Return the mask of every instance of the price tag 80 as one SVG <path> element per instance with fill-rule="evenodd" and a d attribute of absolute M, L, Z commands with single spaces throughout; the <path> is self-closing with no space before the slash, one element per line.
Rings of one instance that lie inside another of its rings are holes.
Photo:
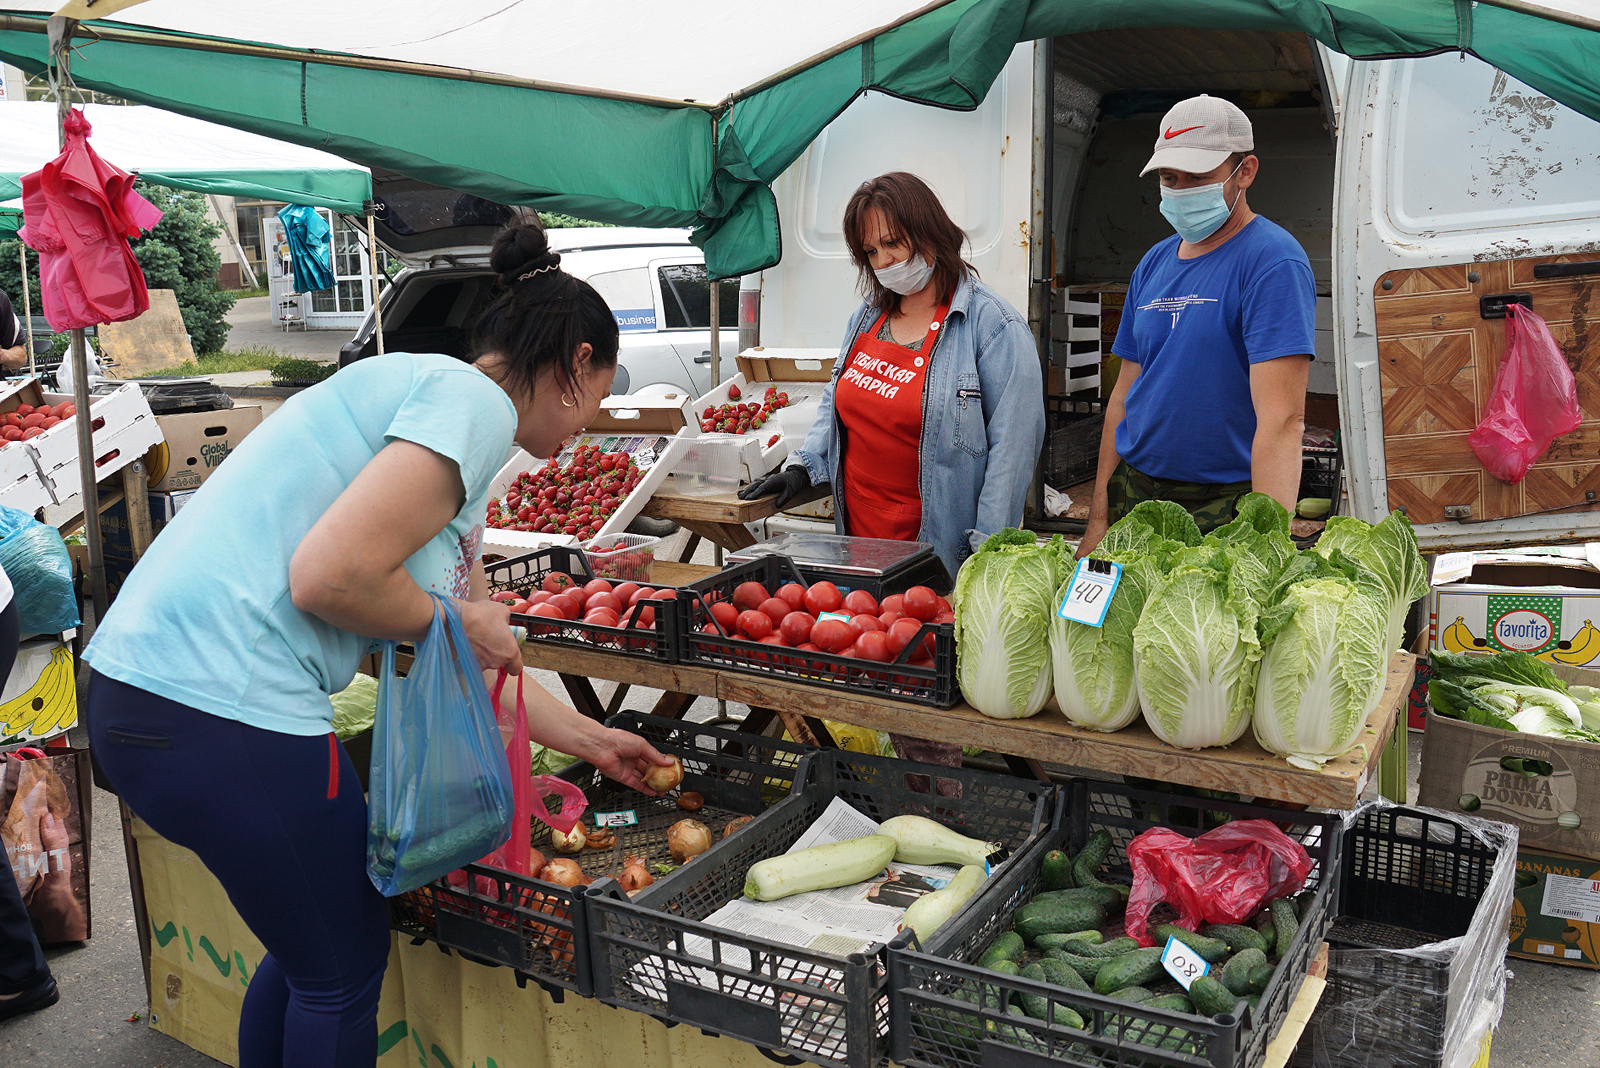
<path fill-rule="evenodd" d="M 1194 950 L 1175 938 L 1169 937 L 1162 954 L 1161 961 L 1167 972 L 1187 991 L 1194 980 L 1209 973 L 1211 965 Z"/>

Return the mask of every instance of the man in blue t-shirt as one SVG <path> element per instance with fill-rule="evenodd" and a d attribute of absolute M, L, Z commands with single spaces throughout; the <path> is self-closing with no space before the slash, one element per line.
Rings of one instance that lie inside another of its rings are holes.
<path fill-rule="evenodd" d="M 1106 409 L 1095 491 L 1080 556 L 1097 545 L 1108 527 L 1143 499 L 1174 500 L 1193 513 L 1203 532 L 1231 520 L 1237 499 L 1254 489 L 1293 509 L 1300 479 L 1305 396 L 1314 336 L 1315 286 L 1308 258 L 1298 242 L 1281 227 L 1250 211 L 1245 194 L 1259 173 L 1251 125 L 1242 110 L 1219 98 L 1203 95 L 1180 102 L 1165 115 L 1144 174 L 1159 171 L 1162 213 L 1178 232 L 1147 252 L 1132 276 L 1113 352 L 1123 361 Z"/>

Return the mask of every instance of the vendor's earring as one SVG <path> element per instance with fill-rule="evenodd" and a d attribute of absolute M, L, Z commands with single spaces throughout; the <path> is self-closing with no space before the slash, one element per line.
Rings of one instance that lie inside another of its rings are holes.
<path fill-rule="evenodd" d="M 570 408 L 576 407 L 576 400 L 569 394 L 562 394 L 561 401 L 563 407 Z"/>

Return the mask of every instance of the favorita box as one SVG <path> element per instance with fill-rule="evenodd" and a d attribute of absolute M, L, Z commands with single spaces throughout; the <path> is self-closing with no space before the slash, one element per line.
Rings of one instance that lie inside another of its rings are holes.
<path fill-rule="evenodd" d="M 1525 651 L 1553 664 L 1581 666 L 1600 659 L 1600 542 L 1581 546 L 1526 547 L 1499 552 L 1443 554 L 1435 561 L 1429 598 L 1430 637 L 1434 646 L 1454 652 Z"/>
<path fill-rule="evenodd" d="M 1600 969 L 1600 861 L 1522 850 L 1517 857 L 1516 890 L 1510 925 L 1509 956 Z"/>
<path fill-rule="evenodd" d="M 208 478 L 249 432 L 261 424 L 262 410 L 260 406 L 238 406 L 230 409 L 156 416 L 163 440 L 154 447 L 147 458 L 150 488 L 154 491 L 167 492 L 195 489 Z"/>

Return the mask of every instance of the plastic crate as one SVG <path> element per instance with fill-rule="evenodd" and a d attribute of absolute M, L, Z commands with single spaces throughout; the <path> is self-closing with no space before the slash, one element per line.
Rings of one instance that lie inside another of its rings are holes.
<path fill-rule="evenodd" d="M 1297 500 L 1309 498 L 1325 498 L 1333 501 L 1328 513 L 1329 517 L 1338 514 L 1341 500 L 1342 451 L 1336 444 L 1332 447 L 1306 446 L 1302 447 L 1302 474 Z"/>
<path fill-rule="evenodd" d="M 1032 848 L 1016 867 L 989 880 L 975 904 L 936 933 L 928 946 L 916 950 L 904 935 L 889 950 L 891 1016 L 894 1022 L 890 1059 L 911 1068 L 1031 1068 L 1049 1061 L 1099 1068 L 1114 1066 L 1255 1066 L 1264 1063 L 1267 1044 L 1282 1024 L 1331 922 L 1340 844 L 1340 815 L 1272 809 L 1252 804 L 1180 797 L 1112 783 L 1078 779 L 1069 784 L 1055 831 Z M 1315 864 L 1306 884 L 1316 893 L 1296 936 L 1261 997 L 1259 1012 L 1209 1017 L 1162 1010 L 992 972 L 973 964 L 1012 923 L 1012 914 L 1040 891 L 1040 870 L 1046 851 L 1060 848 L 1076 854 L 1095 830 L 1108 829 L 1114 841 L 1107 858 L 1112 882 L 1131 881 L 1125 850 L 1134 837 L 1152 828 L 1167 827 L 1192 837 L 1220 823 L 1214 814 L 1273 821 L 1304 846 Z M 1083 1031 L 976 1007 L 984 988 L 1008 1001 L 1021 990 L 1044 995 L 1079 1012 L 1087 1024 Z"/>
<path fill-rule="evenodd" d="M 613 627 L 513 613 L 512 623 L 525 628 L 529 641 L 578 646 L 674 664 L 678 659 L 678 612 L 657 606 L 654 623 Z M 492 593 L 511 591 L 521 593 L 538 587 L 551 572 L 566 572 L 578 586 L 598 577 L 583 551 L 569 546 L 551 546 L 529 554 L 486 565 L 486 575 Z"/>
<path fill-rule="evenodd" d="M 1501 990 L 1514 882 L 1516 831 L 1507 825 L 1426 809 L 1375 803 L 1358 812 L 1345 832 L 1338 912 L 1327 937 L 1330 947 L 1328 985 L 1291 1062 L 1301 1068 L 1432 1068 L 1454 1062 L 1480 1042 L 1475 1027 L 1492 1027 Z M 1472 1014 L 1491 1005 L 1496 1008 L 1475 1021 Z"/>
<path fill-rule="evenodd" d="M 472 884 L 453 887 L 446 878 L 391 900 L 391 920 L 397 930 L 444 945 L 482 963 L 505 966 L 551 990 L 571 989 L 586 997 L 592 992 L 586 919 L 581 891 L 475 864 L 466 867 Z M 602 777 L 590 764 L 577 763 L 560 774 L 583 788 L 590 803 L 583 822 L 593 828 L 591 813 L 630 809 L 639 817 L 636 825 L 616 830 L 626 856 L 641 857 L 647 864 L 670 863 L 665 841 L 665 829 L 682 818 L 697 818 L 711 827 L 713 839 L 720 838 L 729 819 L 756 815 L 789 796 L 812 748 L 795 743 L 626 711 L 608 720 L 606 725 L 640 734 L 663 753 L 679 757 L 685 767 L 681 790 L 700 792 L 706 804 L 694 813 L 679 808 L 674 797 L 650 798 Z M 612 848 L 586 850 L 575 857 L 589 877 L 606 876 L 613 857 Z M 549 828 L 534 820 L 531 843 L 549 859 L 559 855 L 551 849 Z"/>
<path fill-rule="evenodd" d="M 661 541 L 660 537 L 623 533 L 599 536 L 583 544 L 582 547 L 595 576 L 616 582 L 631 581 L 649 584 L 655 552 Z"/>
<path fill-rule="evenodd" d="M 720 629 L 707 634 L 701 628 L 714 623 L 708 606 L 716 600 L 728 600 L 739 583 L 758 581 L 774 592 L 786 582 L 806 583 L 795 563 L 785 557 L 767 556 L 735 566 L 679 589 L 676 634 L 680 641 L 679 661 L 792 681 L 855 694 L 946 708 L 958 703 L 960 695 L 955 678 L 956 661 L 953 625 L 926 623 L 895 661 L 883 663 L 819 652 L 806 652 L 723 635 Z M 908 657 L 929 634 L 935 636 L 932 665 L 910 665 Z"/>
<path fill-rule="evenodd" d="M 643 1012 L 671 1023 L 686 1023 L 819 1064 L 864 1068 L 880 1061 L 888 1046 L 889 1013 L 883 952 L 840 954 L 790 945 L 705 924 L 702 920 L 742 893 L 747 870 L 754 862 L 785 853 L 837 795 L 878 822 L 900 814 L 921 814 L 969 836 L 1002 843 L 1016 858 L 1047 833 L 1056 808 L 1056 785 L 975 770 L 931 766 L 835 750 L 822 750 L 810 756 L 803 785 L 789 798 L 696 861 L 682 876 L 647 888 L 630 901 L 612 881 L 595 885 L 586 896 L 596 997 L 606 1003 Z M 911 790 L 906 780 L 916 774 L 959 783 L 960 797 L 951 798 Z M 687 938 L 709 939 L 711 960 L 685 951 Z M 682 980 L 690 968 L 715 974 L 716 988 Z"/>
<path fill-rule="evenodd" d="M 1050 411 L 1043 480 L 1057 489 L 1065 489 L 1096 478 L 1104 419 L 1101 402 L 1074 402 L 1064 410 Z"/>

